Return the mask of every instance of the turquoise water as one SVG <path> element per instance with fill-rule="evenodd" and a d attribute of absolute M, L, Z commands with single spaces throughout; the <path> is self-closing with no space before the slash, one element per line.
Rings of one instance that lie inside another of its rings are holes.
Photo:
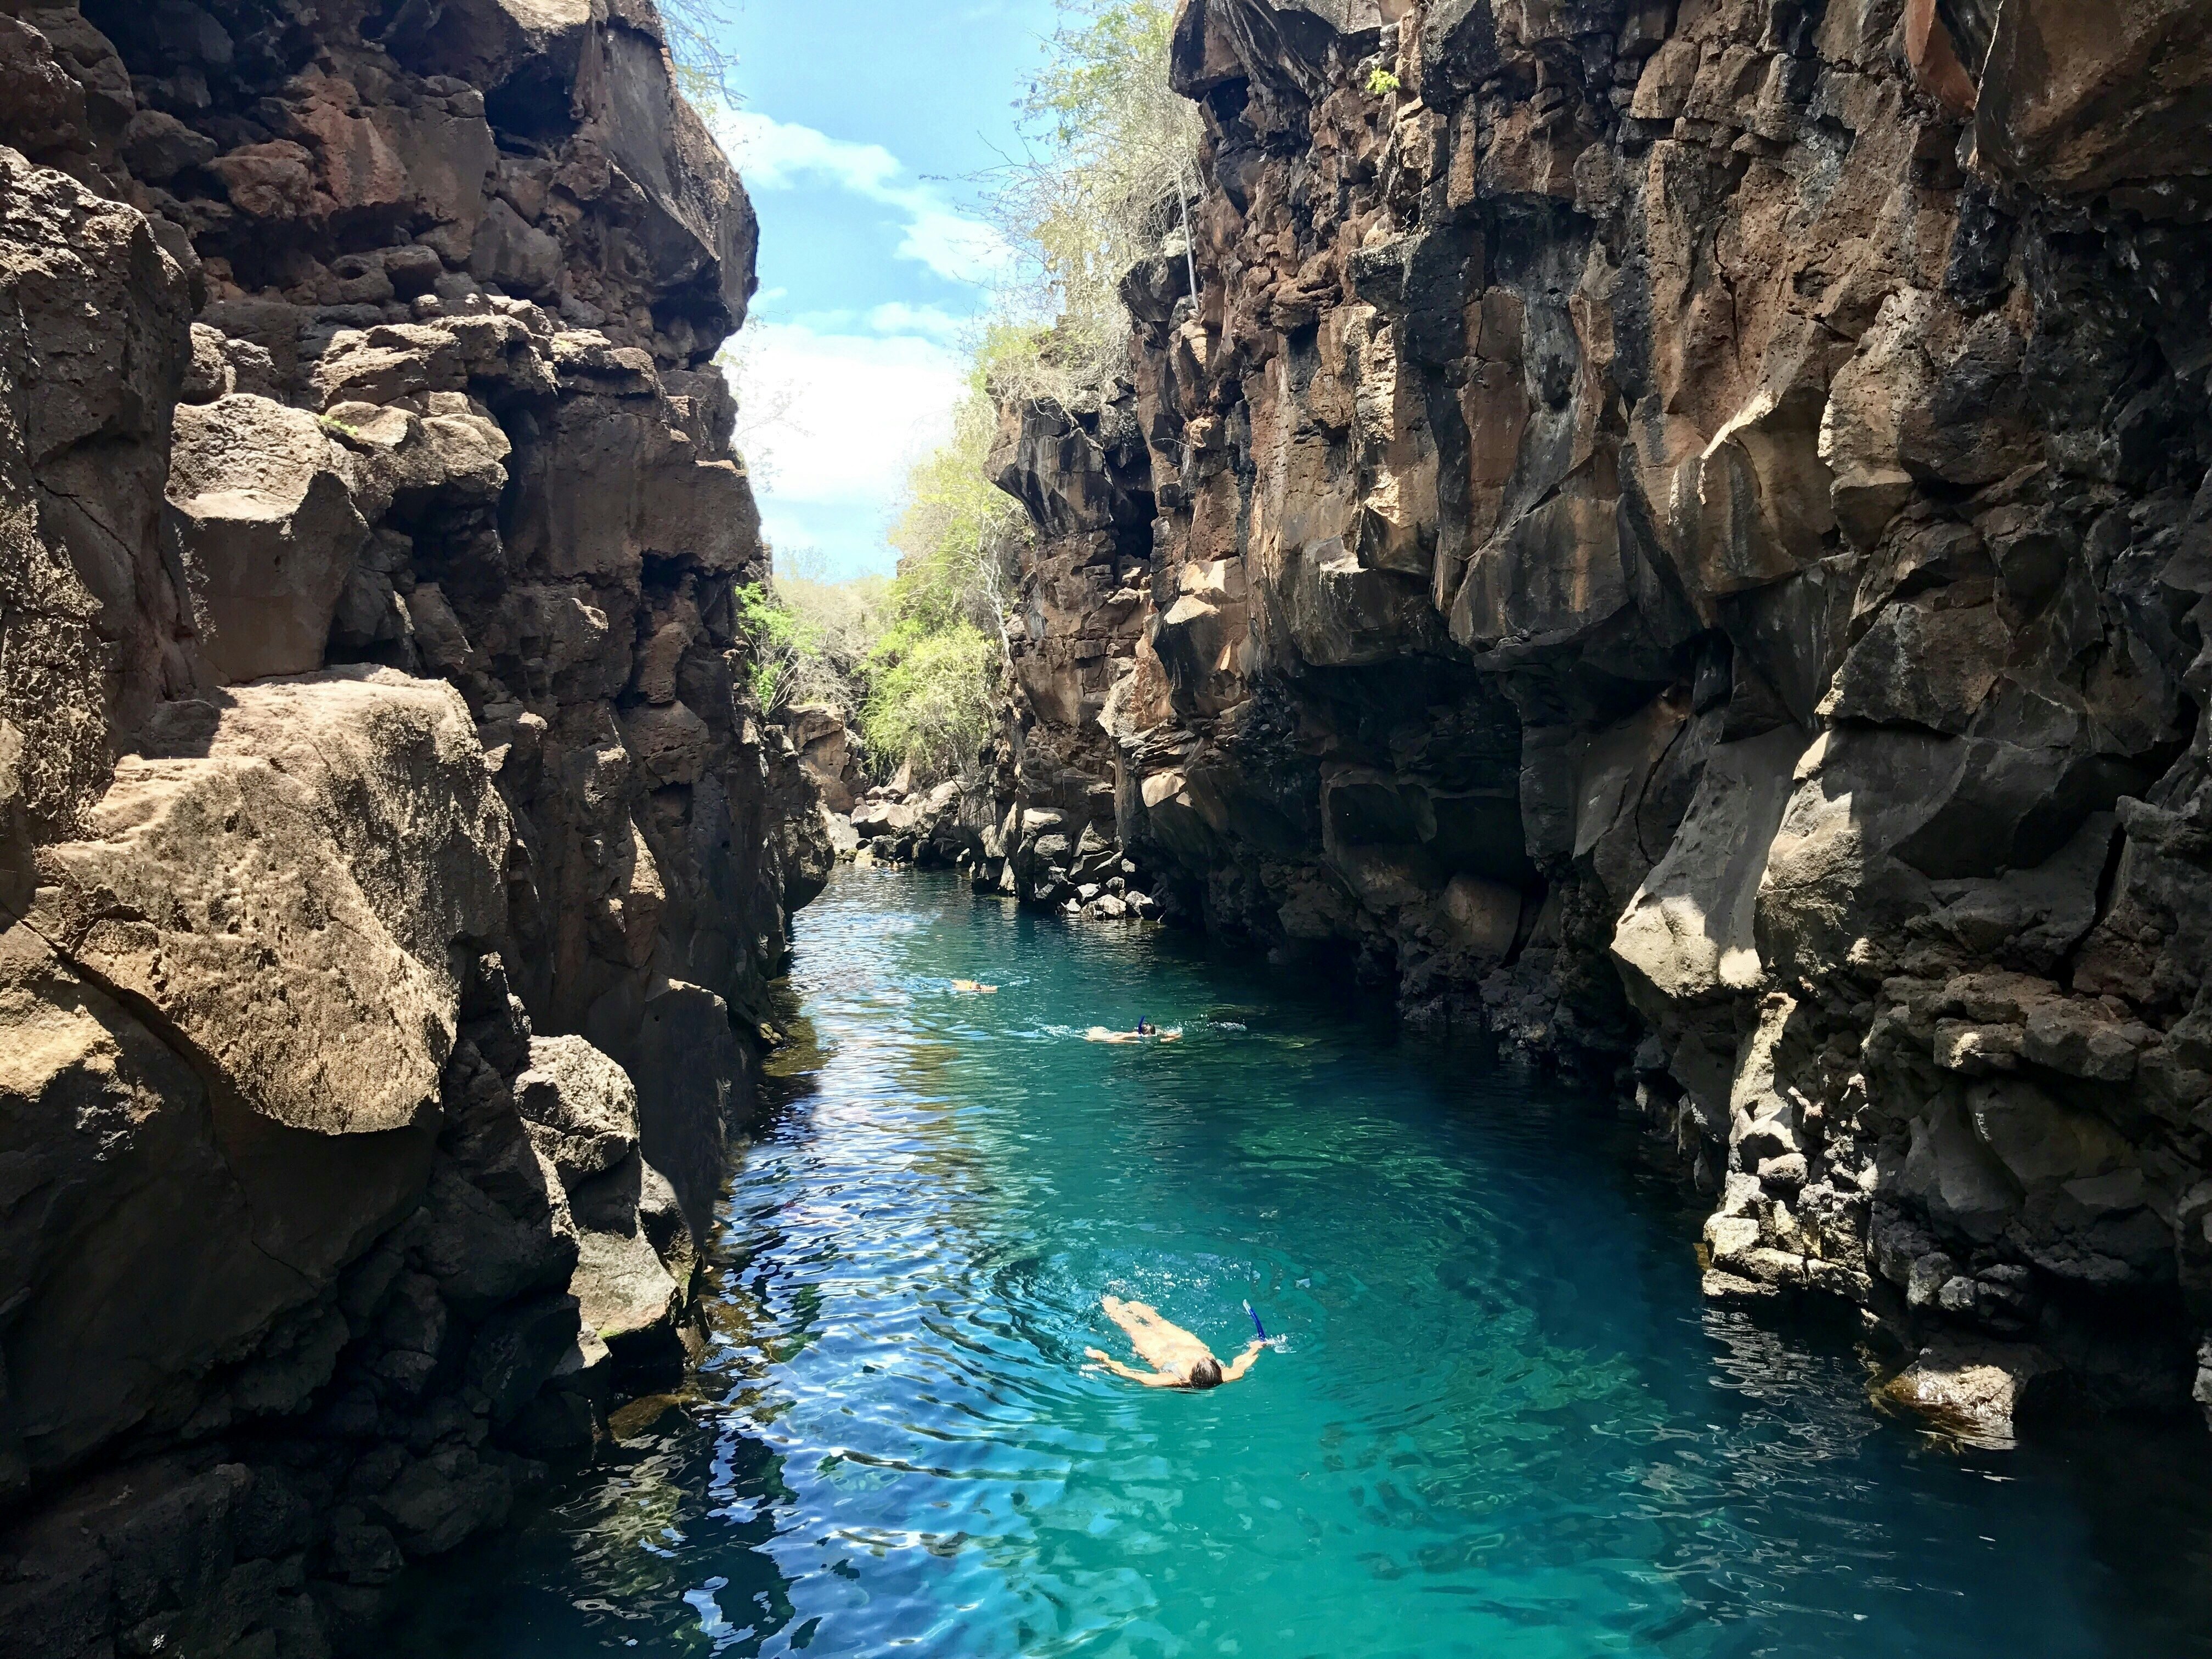
<path fill-rule="evenodd" d="M 781 1055 L 780 1103 L 729 1197 L 710 1352 L 695 1395 L 625 1413 L 621 1450 L 509 1540 L 448 1564 L 394 1652 L 560 1658 L 580 1654 L 1494 1656 L 2132 1656 L 2212 1651 L 2212 1485 L 2196 1437 L 2141 1436 L 2012 1453 L 1949 1448 L 1873 1409 L 1848 1341 L 1815 1328 L 1777 1334 L 1699 1303 L 1690 1214 L 1602 1106 L 1459 1052 L 1409 1041 L 1346 994 L 1158 929 L 1072 928 L 971 897 L 951 878 L 848 871 L 800 921 L 795 985 L 812 1033 Z M 1079 1370 L 1086 1345 L 1127 1352 L 1097 1304 L 1103 1291 L 1149 1301 L 1228 1353 L 1246 1337 L 1245 1298 L 1285 1340 L 1242 1382 L 1204 1395 L 1146 1390 Z M 1181 1044 L 1116 1048 L 1079 1036 L 1144 1016 L 1187 1030 Z M 995 997 L 954 994 L 953 976 L 999 983 Z"/>

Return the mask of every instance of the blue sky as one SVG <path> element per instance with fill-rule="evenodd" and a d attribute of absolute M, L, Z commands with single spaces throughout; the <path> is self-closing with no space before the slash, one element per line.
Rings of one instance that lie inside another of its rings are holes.
<path fill-rule="evenodd" d="M 831 9 L 774 0 L 745 0 L 731 34 L 743 107 L 715 119 L 719 137 L 740 170 L 762 222 L 761 293 L 737 347 L 742 357 L 740 442 L 753 466 L 769 537 L 784 556 L 812 548 L 833 578 L 891 568 L 884 533 L 907 465 L 941 435 L 966 374 L 963 345 L 989 304 L 989 286 L 1009 252 L 982 217 L 975 177 L 1018 146 L 1016 100 L 1037 64 L 1056 15 L 1051 0 L 978 0 L 974 3 L 856 0 Z M 752 420 L 781 411 L 764 428 Z"/>

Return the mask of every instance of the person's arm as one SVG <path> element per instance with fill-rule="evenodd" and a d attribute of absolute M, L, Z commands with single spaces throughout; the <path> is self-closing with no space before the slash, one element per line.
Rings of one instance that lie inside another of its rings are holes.
<path fill-rule="evenodd" d="M 1246 1374 L 1267 1345 L 1261 1340 L 1255 1340 L 1249 1344 L 1232 1364 L 1224 1369 L 1224 1382 L 1237 1381 Z"/>
<path fill-rule="evenodd" d="M 1149 1387 L 1182 1387 L 1182 1379 L 1164 1373 L 1139 1371 L 1095 1348 L 1085 1349 L 1086 1358 L 1093 1361 L 1097 1366 L 1123 1378 Z"/>

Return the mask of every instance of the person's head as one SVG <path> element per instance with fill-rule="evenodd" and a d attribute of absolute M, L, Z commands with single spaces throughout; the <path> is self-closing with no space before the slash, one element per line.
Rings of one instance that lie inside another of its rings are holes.
<path fill-rule="evenodd" d="M 1149 1035 L 1153 1029 L 1147 1019 L 1140 1017 L 1136 1028 L 1137 1031 L 1139 1035 Z"/>
<path fill-rule="evenodd" d="M 1191 1368 L 1186 1379 L 1190 1388 L 1204 1389 L 1219 1386 L 1224 1380 L 1222 1370 L 1218 1361 L 1209 1354 L 1200 1359 Z"/>

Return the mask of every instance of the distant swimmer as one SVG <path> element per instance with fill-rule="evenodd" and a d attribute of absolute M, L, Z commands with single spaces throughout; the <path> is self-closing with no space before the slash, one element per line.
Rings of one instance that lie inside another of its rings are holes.
<path fill-rule="evenodd" d="M 1139 1303 L 1126 1303 L 1110 1295 L 1102 1298 L 1102 1310 L 1125 1332 L 1139 1357 L 1155 1368 L 1150 1374 L 1125 1364 L 1097 1348 L 1086 1348 L 1085 1357 L 1115 1375 L 1151 1388 L 1205 1389 L 1242 1378 L 1267 1344 L 1260 1340 L 1250 1342 L 1232 1364 L 1224 1368 L 1203 1341 L 1191 1333 L 1164 1320 L 1153 1307 Z"/>
<path fill-rule="evenodd" d="M 1115 1031 L 1101 1026 L 1094 1026 L 1086 1032 L 1086 1040 L 1096 1042 L 1129 1043 L 1155 1039 L 1163 1042 L 1179 1041 L 1183 1034 L 1180 1027 L 1164 1030 L 1141 1018 L 1136 1028 L 1130 1031 Z"/>
<path fill-rule="evenodd" d="M 995 994 L 1000 988 L 997 986 L 982 984 L 970 980 L 956 979 L 951 981 L 953 989 L 957 992 L 969 994 Z"/>

